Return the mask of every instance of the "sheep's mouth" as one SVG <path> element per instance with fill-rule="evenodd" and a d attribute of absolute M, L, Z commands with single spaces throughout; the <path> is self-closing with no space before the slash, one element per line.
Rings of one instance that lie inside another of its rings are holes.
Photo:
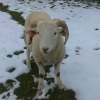
<path fill-rule="evenodd" d="M 41 53 L 44 54 L 48 54 L 50 52 L 41 50 Z"/>
<path fill-rule="evenodd" d="M 50 52 L 43 52 L 43 54 L 48 54 Z"/>

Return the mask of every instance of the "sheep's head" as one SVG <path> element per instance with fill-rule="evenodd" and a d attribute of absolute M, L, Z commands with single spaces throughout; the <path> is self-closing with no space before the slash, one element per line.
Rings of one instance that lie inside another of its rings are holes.
<path fill-rule="evenodd" d="M 65 42 L 66 44 L 69 35 L 68 31 L 68 27 L 67 30 L 65 28 L 67 27 L 66 23 L 64 26 L 59 25 L 61 24 L 58 25 L 58 19 L 55 19 L 51 21 L 43 21 L 41 20 L 37 22 L 36 20 L 35 24 L 32 24 L 32 27 L 36 27 L 28 30 L 28 31 L 25 32 L 28 33 L 32 34 L 32 33 L 37 35 L 37 36 L 39 43 L 40 49 L 42 53 L 47 54 L 53 50 L 56 46 L 57 45 L 57 41 L 60 41 L 58 39 L 59 33 L 60 35 L 62 31 L 67 32 L 65 33 L 66 35 Z M 62 29 L 61 29 L 57 27 L 62 27 Z"/>

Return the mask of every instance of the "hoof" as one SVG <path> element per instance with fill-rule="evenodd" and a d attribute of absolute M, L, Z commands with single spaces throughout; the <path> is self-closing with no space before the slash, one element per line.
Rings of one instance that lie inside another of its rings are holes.
<path fill-rule="evenodd" d="M 59 85 L 58 88 L 62 90 L 67 90 L 67 87 L 66 86 L 62 84 L 63 85 Z"/>
<path fill-rule="evenodd" d="M 29 70 L 31 70 L 31 67 L 28 67 Z"/>
<path fill-rule="evenodd" d="M 62 90 L 67 90 L 67 88 L 64 84 Z"/>
<path fill-rule="evenodd" d="M 42 90 L 38 90 L 36 95 L 32 100 L 36 99 L 40 96 L 42 95 Z"/>
<path fill-rule="evenodd" d="M 41 96 L 42 94 L 42 90 L 38 90 L 37 93 L 38 96 Z"/>

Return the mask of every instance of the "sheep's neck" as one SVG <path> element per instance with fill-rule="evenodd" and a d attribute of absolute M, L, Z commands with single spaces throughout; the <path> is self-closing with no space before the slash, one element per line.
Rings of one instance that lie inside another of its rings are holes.
<path fill-rule="evenodd" d="M 56 58 L 56 56 L 54 52 L 46 54 L 44 54 L 42 55 L 44 60 L 46 64 L 46 65 L 50 65 L 54 63 L 56 60 L 55 56 Z"/>

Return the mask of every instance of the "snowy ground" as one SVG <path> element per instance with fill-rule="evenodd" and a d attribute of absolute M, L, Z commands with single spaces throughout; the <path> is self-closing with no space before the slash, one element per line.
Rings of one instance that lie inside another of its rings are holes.
<path fill-rule="evenodd" d="M 50 2 L 51 1 L 42 0 L 46 2 L 42 2 L 34 1 L 34 2 L 26 0 L 21 2 L 22 3 L 17 0 L 0 0 L 4 5 L 9 5 L 9 10 L 13 10 L 19 12 L 23 12 L 22 16 L 25 18 L 32 11 L 41 10 L 45 11 L 51 15 L 51 18 L 59 18 L 67 23 L 69 30 L 70 35 L 69 38 L 68 42 L 66 45 L 66 50 L 69 57 L 63 61 L 63 63 L 61 66 L 61 76 L 62 82 L 66 85 L 68 89 L 72 89 L 76 92 L 76 96 L 77 100 L 100 100 L 100 9 L 97 9 L 92 6 L 87 9 L 85 8 L 82 8 L 86 6 L 86 5 L 80 3 L 76 3 L 77 6 L 77 4 L 81 6 L 82 7 L 67 6 L 69 5 L 65 3 L 63 4 L 62 5 L 63 1 L 59 1 L 54 3 L 55 6 L 53 8 Z M 11 59 L 7 57 L 8 54 L 12 54 L 17 50 L 18 51 L 22 50 L 25 46 L 23 39 L 20 39 L 24 29 L 24 27 L 19 24 L 15 21 L 11 19 L 11 16 L 7 13 L 0 11 L 0 83 L 3 82 L 3 83 L 8 79 L 12 79 L 17 80 L 14 78 L 25 72 L 28 72 L 27 66 L 23 64 L 23 60 L 26 58 L 25 51 L 24 53 L 17 56 L 13 55 Z M 15 100 L 16 96 L 14 95 L 13 94 L 13 89 L 17 87 L 18 85 L 17 83 L 11 91 L 11 96 L 9 100 Z M 53 66 L 51 69 L 51 73 L 48 74 L 48 77 L 54 77 L 53 70 Z M 9 74 L 8 70 L 13 67 L 16 68 L 14 72 L 10 73 Z M 4 93 L 0 95 L 0 100 L 2 100 L 2 95 L 6 94 Z"/>

